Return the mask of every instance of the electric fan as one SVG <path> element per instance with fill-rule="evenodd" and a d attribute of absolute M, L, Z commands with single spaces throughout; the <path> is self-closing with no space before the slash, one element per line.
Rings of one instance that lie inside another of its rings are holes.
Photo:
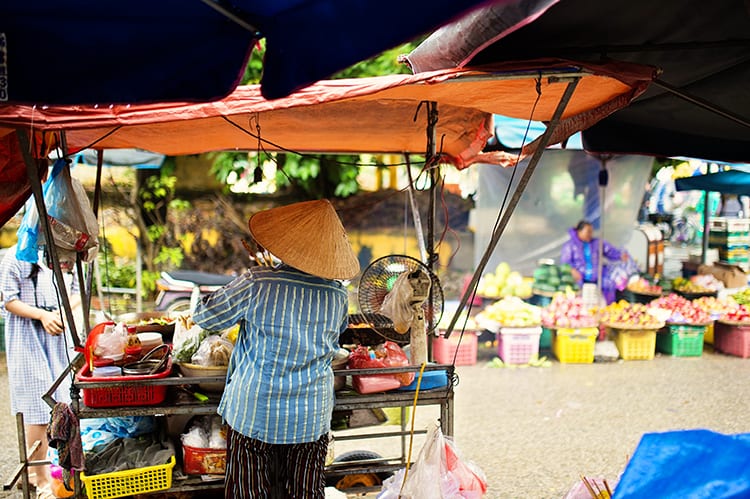
<path fill-rule="evenodd" d="M 358 294 L 360 309 L 363 314 L 372 314 L 385 315 L 392 320 L 397 333 L 410 336 L 411 362 L 416 365 L 427 361 L 427 335 L 435 329 L 442 316 L 444 301 L 442 288 L 436 275 L 417 259 L 403 255 L 390 255 L 378 259 L 371 263 L 362 274 L 359 285 Z M 425 324 L 431 324 L 430 331 L 426 330 Z"/>

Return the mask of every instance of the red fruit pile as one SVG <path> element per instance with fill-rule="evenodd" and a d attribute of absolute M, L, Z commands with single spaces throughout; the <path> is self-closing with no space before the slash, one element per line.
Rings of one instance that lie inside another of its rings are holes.
<path fill-rule="evenodd" d="M 593 314 L 591 310 L 585 307 L 582 298 L 577 296 L 567 296 L 563 294 L 556 294 L 549 306 L 542 310 L 542 323 L 545 327 L 556 328 L 581 328 L 596 327 L 598 324 L 598 319 Z"/>
<path fill-rule="evenodd" d="M 671 294 L 652 301 L 649 307 L 669 310 L 671 314 L 667 321 L 671 323 L 690 324 L 705 324 L 712 321 L 710 314 L 701 307 L 694 304 L 685 298 L 675 294 Z"/>

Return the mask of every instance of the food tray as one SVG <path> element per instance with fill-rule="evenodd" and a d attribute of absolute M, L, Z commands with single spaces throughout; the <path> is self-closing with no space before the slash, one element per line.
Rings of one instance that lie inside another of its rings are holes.
<path fill-rule="evenodd" d="M 651 360 L 655 357 L 656 335 L 656 329 L 631 329 L 614 329 L 615 335 L 615 343 L 622 359 L 627 360 Z"/>
<path fill-rule="evenodd" d="M 701 356 L 703 351 L 704 336 L 706 328 L 706 325 L 675 324 L 671 324 L 657 334 L 656 345 L 658 351 L 678 357 Z"/>
<path fill-rule="evenodd" d="M 562 363 L 593 363 L 596 341 L 599 331 L 596 327 L 574 329 L 562 328 L 558 329 L 554 332 L 553 343 L 553 352 L 556 358 Z"/>
<path fill-rule="evenodd" d="M 434 338 L 432 344 L 434 360 L 440 364 L 453 364 L 456 366 L 462 366 L 475 365 L 477 361 L 478 337 L 474 332 L 465 331 L 459 345 L 460 331 L 454 332 L 447 340 L 442 336 L 438 336 Z"/>
<path fill-rule="evenodd" d="M 81 472 L 80 477 L 84 485 L 88 499 L 104 499 L 122 497 L 145 493 L 167 490 L 171 488 L 172 480 L 172 470 L 175 465 L 175 459 L 173 455 L 167 464 L 121 471 L 88 476 Z"/>
<path fill-rule="evenodd" d="M 528 328 L 502 328 L 497 335 L 497 347 L 499 357 L 505 362 L 511 364 L 528 364 L 533 358 L 538 356 L 540 339 L 542 327 L 530 327 Z"/>
<path fill-rule="evenodd" d="M 714 345 L 717 350 L 731 355 L 743 358 L 750 358 L 750 325 L 746 324 L 742 325 L 731 325 L 724 321 L 717 321 L 714 333 Z"/>
<path fill-rule="evenodd" d="M 226 449 L 195 448 L 182 444 L 183 454 L 183 473 L 190 475 L 217 474 L 225 474 L 226 466 L 227 453 Z"/>
<path fill-rule="evenodd" d="M 157 405 L 165 401 L 167 385 L 129 386 L 120 386 L 93 388 L 83 388 L 83 401 L 86 406 L 93 408 L 121 407 Z M 170 375 L 172 368 L 172 361 L 171 356 L 167 361 L 167 368 L 158 374 L 148 375 L 105 377 L 94 377 L 90 375 L 89 367 L 86 363 L 76 375 L 76 382 L 105 382 L 120 383 L 124 382 L 166 378 Z"/>

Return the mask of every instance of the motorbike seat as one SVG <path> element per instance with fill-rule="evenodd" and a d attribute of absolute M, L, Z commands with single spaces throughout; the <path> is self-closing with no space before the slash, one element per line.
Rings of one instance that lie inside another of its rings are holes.
<path fill-rule="evenodd" d="M 235 276 L 198 271 L 188 270 L 176 270 L 168 272 L 163 272 L 173 280 L 190 282 L 200 286 L 223 286 L 234 280 Z"/>

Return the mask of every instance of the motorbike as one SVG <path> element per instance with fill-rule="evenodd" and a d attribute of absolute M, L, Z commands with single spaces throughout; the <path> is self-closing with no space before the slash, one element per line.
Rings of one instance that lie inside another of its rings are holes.
<path fill-rule="evenodd" d="M 155 302 L 155 310 L 170 313 L 179 313 L 193 310 L 198 301 L 201 297 L 218 289 L 232 281 L 235 276 L 198 271 L 184 270 L 177 270 L 166 272 L 162 272 L 155 285 L 159 291 Z"/>

